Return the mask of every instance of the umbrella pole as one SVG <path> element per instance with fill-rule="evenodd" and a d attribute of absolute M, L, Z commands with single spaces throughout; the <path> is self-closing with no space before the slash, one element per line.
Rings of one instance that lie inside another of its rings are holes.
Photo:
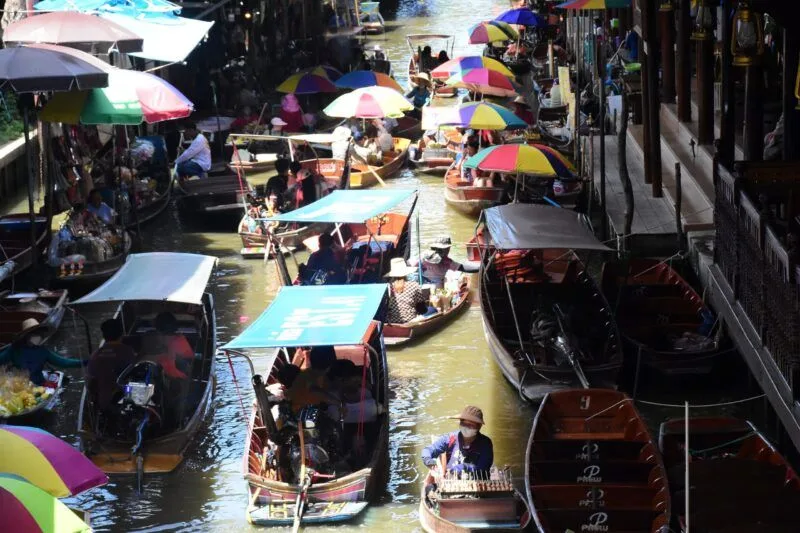
<path fill-rule="evenodd" d="M 24 95 L 22 104 L 23 126 L 23 131 L 25 147 L 25 156 L 28 176 L 27 177 L 28 201 L 30 228 L 31 250 L 31 262 L 34 266 L 37 262 L 37 250 L 36 217 L 34 203 L 34 173 L 30 148 L 28 104 L 32 101 L 32 95 Z"/>

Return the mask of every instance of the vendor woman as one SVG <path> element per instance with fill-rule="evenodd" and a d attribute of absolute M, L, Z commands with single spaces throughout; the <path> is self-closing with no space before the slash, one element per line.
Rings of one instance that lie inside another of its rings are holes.
<path fill-rule="evenodd" d="M 114 223 L 116 215 L 112 208 L 103 201 L 101 192 L 97 189 L 93 189 L 89 194 L 88 203 L 86 210 L 107 225 L 111 225 Z"/>
<path fill-rule="evenodd" d="M 439 237 L 430 245 L 431 251 L 422 256 L 421 262 L 422 274 L 423 278 L 426 282 L 438 285 L 442 285 L 448 271 L 464 271 L 463 265 L 451 259 L 449 254 L 452 243 L 450 237 Z M 411 261 L 412 266 L 416 266 L 416 262 Z"/>

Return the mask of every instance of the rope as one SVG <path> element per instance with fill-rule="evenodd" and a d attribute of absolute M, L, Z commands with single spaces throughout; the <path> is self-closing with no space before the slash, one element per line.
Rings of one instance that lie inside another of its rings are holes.
<path fill-rule="evenodd" d="M 760 399 L 765 397 L 765 394 L 761 394 L 753 397 L 727 402 L 708 404 L 689 405 L 689 408 L 712 408 L 730 406 Z M 661 407 L 685 409 L 687 405 L 683 404 L 671 404 L 647 401 L 643 400 L 635 400 L 635 401 L 643 404 Z"/>
<path fill-rule="evenodd" d="M 707 452 L 726 447 L 745 440 L 758 433 L 750 432 L 743 436 L 721 444 L 707 448 L 699 450 L 694 450 L 690 449 L 690 454 L 703 454 Z"/>
<path fill-rule="evenodd" d="M 230 355 L 226 353 L 226 355 L 229 365 L 239 400 L 244 421 L 247 421 L 247 415 L 241 391 L 232 361 Z"/>

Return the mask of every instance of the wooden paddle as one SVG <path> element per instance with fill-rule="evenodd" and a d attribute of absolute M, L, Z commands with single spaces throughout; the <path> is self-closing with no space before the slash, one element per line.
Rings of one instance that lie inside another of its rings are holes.
<path fill-rule="evenodd" d="M 363 163 L 366 167 L 368 171 L 372 173 L 372 174 L 376 179 L 380 185 L 386 187 L 384 180 L 372 169 L 371 165 L 369 165 L 367 161 L 363 159 L 353 150 L 350 155 L 356 160 Z"/>

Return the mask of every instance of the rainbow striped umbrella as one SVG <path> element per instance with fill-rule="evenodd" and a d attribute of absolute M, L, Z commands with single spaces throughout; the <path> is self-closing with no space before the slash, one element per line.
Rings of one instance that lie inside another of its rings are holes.
<path fill-rule="evenodd" d="M 299 72 L 291 76 L 279 85 L 276 90 L 283 93 L 306 94 L 313 94 L 327 92 L 336 92 L 337 88 L 327 76 L 327 72 L 320 68 L 320 71 L 304 72 Z"/>
<path fill-rule="evenodd" d="M 344 118 L 383 118 L 388 116 L 395 117 L 402 116 L 403 112 L 414 109 L 414 105 L 401 94 L 391 88 L 375 86 L 362 88 L 340 96 L 325 108 L 323 112 L 329 117 Z"/>
<path fill-rule="evenodd" d="M 525 174 L 547 177 L 573 177 L 572 166 L 559 154 L 552 150 L 542 149 L 541 145 L 534 146 L 523 144 L 506 144 L 485 148 L 467 160 L 464 165 L 470 168 L 476 168 L 480 170 L 506 173 Z"/>
<path fill-rule="evenodd" d="M 463 104 L 456 108 L 450 113 L 445 113 L 438 121 L 441 126 L 453 126 L 474 129 L 494 130 L 515 129 L 522 129 L 527 128 L 527 124 L 508 109 L 499 105 L 485 102 L 472 102 Z"/>
<path fill-rule="evenodd" d="M 519 38 L 518 32 L 507 23 L 493 20 L 481 22 L 473 26 L 468 30 L 469 40 L 469 44 L 483 44 L 493 42 L 515 40 Z"/>
<path fill-rule="evenodd" d="M 485 68 L 475 68 L 462 71 L 454 75 L 445 82 L 447 86 L 460 87 L 465 88 L 471 91 L 487 95 L 506 97 L 517 96 L 517 91 L 515 85 L 509 78 L 496 71 Z"/>
<path fill-rule="evenodd" d="M 312 67 L 305 69 L 300 72 L 305 73 L 309 73 L 320 76 L 326 77 L 330 80 L 335 82 L 337 80 L 342 76 L 342 73 L 337 69 L 331 66 L 325 65 L 321 65 Z"/>
<path fill-rule="evenodd" d="M 108 482 L 108 477 L 78 450 L 46 431 L 33 427 L 0 425 L 0 448 L 3 452 L 0 456 L 0 472 L 16 475 L 26 480 L 55 497 L 70 497 Z"/>
<path fill-rule="evenodd" d="M 402 93 L 403 89 L 393 78 L 383 73 L 372 71 L 358 70 L 347 73 L 335 82 L 335 85 L 340 88 L 344 88 L 355 89 L 373 86 L 387 87 Z"/>
<path fill-rule="evenodd" d="M 584 10 L 601 10 L 619 8 L 626 8 L 631 7 L 631 0 L 570 0 L 557 5 L 556 7 L 561 9 Z"/>
<path fill-rule="evenodd" d="M 461 71 L 476 68 L 484 68 L 498 72 L 503 75 L 512 79 L 516 76 L 502 63 L 494 59 L 482 56 L 462 56 L 450 60 L 437 67 L 430 72 L 431 76 L 435 79 L 446 79 Z"/>
<path fill-rule="evenodd" d="M 64 504 L 43 490 L 15 476 L 5 475 L 0 475 L 0 508 L 2 516 L 3 531 L 33 533 L 77 533 L 90 532 L 91 528 Z"/>

